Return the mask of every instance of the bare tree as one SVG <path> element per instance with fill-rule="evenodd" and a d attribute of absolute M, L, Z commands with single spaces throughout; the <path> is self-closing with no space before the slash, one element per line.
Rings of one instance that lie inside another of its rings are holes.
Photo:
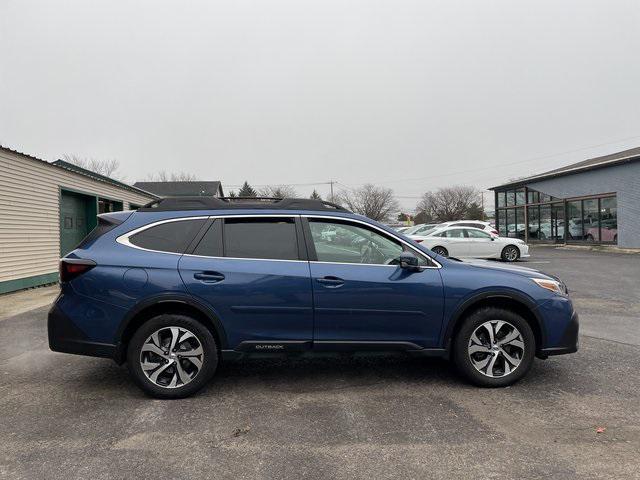
<path fill-rule="evenodd" d="M 288 185 L 273 185 L 264 187 L 259 190 L 258 194 L 263 197 L 286 198 L 296 198 L 297 194 L 296 190 L 292 187 Z"/>
<path fill-rule="evenodd" d="M 62 160 L 101 175 L 113 178 L 122 178 L 118 171 L 120 166 L 119 161 L 116 159 L 101 160 L 93 158 L 79 156 L 75 154 L 63 154 Z"/>
<path fill-rule="evenodd" d="M 168 173 L 163 170 L 158 172 L 147 175 L 146 180 L 149 181 L 167 182 L 170 181 L 176 182 L 183 181 L 197 181 L 198 179 L 196 175 L 191 173 L 183 172 L 174 172 Z"/>
<path fill-rule="evenodd" d="M 467 186 L 454 186 L 439 189 L 436 191 L 426 192 L 420 201 L 417 206 L 417 213 L 424 214 L 424 217 L 440 222 L 464 219 L 470 211 L 473 211 L 473 204 L 478 205 L 480 193 L 475 187 Z"/>
<path fill-rule="evenodd" d="M 393 190 L 388 188 L 376 186 L 372 184 L 365 184 L 362 187 L 348 191 L 345 190 L 340 193 L 338 203 L 344 205 L 352 211 L 370 218 L 377 221 L 386 221 L 399 211 L 399 205 L 393 194 Z"/>

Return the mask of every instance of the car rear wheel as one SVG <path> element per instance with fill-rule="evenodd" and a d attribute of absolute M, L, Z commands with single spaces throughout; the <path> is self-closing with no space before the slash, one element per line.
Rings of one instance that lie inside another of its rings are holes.
<path fill-rule="evenodd" d="M 165 314 L 153 318 L 144 323 L 135 333 L 128 345 L 127 356 L 128 367 L 136 384 L 146 393 L 157 398 L 184 398 L 200 390 L 212 377 L 217 369 L 218 359 L 217 347 L 212 334 L 205 326 L 187 315 Z"/>
<path fill-rule="evenodd" d="M 453 343 L 453 357 L 459 371 L 471 382 L 479 386 L 488 387 L 502 387 L 510 385 L 522 378 L 532 366 L 536 347 L 533 331 L 525 319 L 510 310 L 489 307 L 478 310 L 465 320 Z"/>
<path fill-rule="evenodd" d="M 509 262 L 513 262 L 518 260 L 520 256 L 520 251 L 516 246 L 512 245 L 508 245 L 502 250 L 501 257 L 503 261 Z"/>
<path fill-rule="evenodd" d="M 431 249 L 433 252 L 439 255 L 446 257 L 448 257 L 448 253 L 447 249 L 441 246 L 436 246 Z"/>

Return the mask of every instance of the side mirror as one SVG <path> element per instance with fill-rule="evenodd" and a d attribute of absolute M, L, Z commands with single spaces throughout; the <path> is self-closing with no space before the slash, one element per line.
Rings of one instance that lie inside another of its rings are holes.
<path fill-rule="evenodd" d="M 412 253 L 407 251 L 403 251 L 399 257 L 399 264 L 401 268 L 410 270 L 415 271 L 420 269 L 419 262 L 418 258 Z"/>

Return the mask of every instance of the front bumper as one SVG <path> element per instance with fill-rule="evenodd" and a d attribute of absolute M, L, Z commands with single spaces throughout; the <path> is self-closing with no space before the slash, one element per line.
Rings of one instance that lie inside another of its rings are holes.
<path fill-rule="evenodd" d="M 48 314 L 48 332 L 49 346 L 52 351 L 74 354 L 107 358 L 115 358 L 116 354 L 116 346 L 114 345 L 90 341 L 87 337 L 58 306 L 56 301 L 51 308 Z"/>
<path fill-rule="evenodd" d="M 537 356 L 544 358 L 554 355 L 559 355 L 573 353 L 577 352 L 579 348 L 579 319 L 578 314 L 574 311 L 569 322 L 566 327 L 557 346 L 541 349 L 540 349 Z"/>

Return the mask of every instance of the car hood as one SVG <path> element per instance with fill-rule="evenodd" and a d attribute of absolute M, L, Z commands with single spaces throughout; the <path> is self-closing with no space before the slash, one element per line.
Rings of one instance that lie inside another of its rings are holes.
<path fill-rule="evenodd" d="M 460 260 L 464 264 L 474 268 L 479 268 L 502 271 L 519 275 L 531 278 L 539 278 L 559 280 L 557 277 L 544 273 L 532 268 L 512 264 L 500 263 L 494 261 L 473 259 Z"/>

